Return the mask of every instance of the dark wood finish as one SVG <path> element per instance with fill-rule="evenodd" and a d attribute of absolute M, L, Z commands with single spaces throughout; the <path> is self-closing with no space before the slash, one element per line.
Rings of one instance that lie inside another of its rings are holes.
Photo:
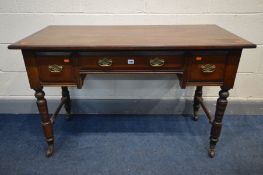
<path fill-rule="evenodd" d="M 71 113 L 71 101 L 69 92 L 68 87 L 63 86 L 62 89 L 62 99 L 63 97 L 67 99 L 66 100 L 64 106 L 65 109 L 67 114 L 68 114 L 67 117 L 69 120 L 70 116 L 69 116 Z"/>
<path fill-rule="evenodd" d="M 193 103 L 193 118 L 196 122 L 197 121 L 199 117 L 199 112 L 198 114 L 200 107 L 200 103 L 197 97 L 202 97 L 202 86 L 197 86 L 195 91 Z"/>
<path fill-rule="evenodd" d="M 204 55 L 202 54 L 204 53 L 195 54 L 193 55 L 192 62 L 190 70 L 189 79 L 190 82 L 206 81 L 213 82 L 223 82 L 224 74 L 225 71 L 226 53 L 221 55 L 217 53 L 211 55 L 211 52 Z M 212 64 L 216 66 L 215 71 L 211 73 L 206 73 L 202 72 L 201 67 L 202 65 L 206 65 L 207 64 Z M 202 60 L 196 60 L 196 58 L 202 58 Z"/>
<path fill-rule="evenodd" d="M 212 116 L 206 106 L 202 97 L 197 96 L 196 98 L 199 102 L 206 115 L 207 118 L 210 124 L 212 124 Z"/>
<path fill-rule="evenodd" d="M 225 72 L 224 81 L 223 85 L 222 85 L 224 89 L 232 89 L 234 85 L 234 82 L 238 68 L 239 63 L 242 51 L 243 50 L 240 49 L 236 50 L 230 50 L 228 54 L 228 56 L 226 62 L 226 67 Z"/>
<path fill-rule="evenodd" d="M 10 49 L 21 49 L 23 54 L 25 64 L 31 89 L 35 89 L 38 107 L 42 122 L 44 134 L 48 143 L 48 150 L 47 155 L 50 156 L 53 152 L 54 139 L 52 128 L 52 121 L 64 104 L 66 112 L 70 115 L 71 107 L 70 96 L 67 86 L 74 86 L 81 88 L 86 75 L 92 73 L 173 73 L 177 75 L 182 89 L 188 86 L 197 86 L 195 93 L 193 105 L 194 119 L 198 119 L 198 111 L 201 105 L 207 115 L 210 122 L 212 118 L 202 99 L 202 86 L 221 86 L 222 90 L 219 93 L 219 98 L 217 102 L 215 117 L 212 124 L 209 153 L 210 157 L 214 157 L 216 144 L 220 135 L 223 115 L 227 104 L 228 90 L 233 88 L 241 54 L 243 48 L 254 48 L 257 46 L 215 25 L 184 25 L 180 26 L 50 26 L 32 35 L 9 46 Z M 51 121 L 48 115 L 47 103 L 44 97 L 43 86 L 51 86 L 49 85 L 62 87 L 62 99 Z M 130 63 L 133 59 L 134 63 Z"/>
<path fill-rule="evenodd" d="M 161 72 L 182 72 L 184 64 L 184 59 L 183 55 L 173 56 L 167 55 L 144 56 L 138 55 L 140 56 L 135 56 L 129 55 L 131 56 L 110 56 L 106 57 L 100 56 L 80 56 L 78 62 L 79 60 L 80 70 L 81 72 L 92 71 L 107 72 L 116 71 L 120 72 L 131 71 L 129 72 L 135 71 L 140 72 L 148 71 L 152 72 L 156 71 Z M 112 66 L 108 67 L 102 67 L 98 65 L 98 61 L 103 58 L 107 58 L 112 60 Z M 164 65 L 159 67 L 154 67 L 150 65 L 150 60 L 155 58 L 164 59 Z M 128 60 L 133 60 L 135 64 L 128 64 Z"/>
<path fill-rule="evenodd" d="M 214 120 L 212 124 L 210 140 L 210 145 L 208 153 L 210 157 L 214 157 L 215 155 L 215 148 L 216 144 L 218 141 L 221 131 L 222 126 L 222 122 L 224 114 L 227 104 L 228 103 L 227 98 L 229 95 L 228 89 L 226 89 L 222 88 L 219 93 L 219 97 L 217 101 L 216 107 L 215 116 Z"/>
<path fill-rule="evenodd" d="M 74 70 L 73 68 L 71 59 L 68 58 L 64 56 L 55 56 L 57 57 L 51 56 L 38 56 L 37 55 L 36 60 L 38 66 L 39 78 L 40 82 L 44 83 L 48 83 L 51 82 L 60 84 L 62 83 L 71 84 L 75 84 L 76 81 L 74 75 Z M 55 72 L 57 73 L 50 72 L 48 68 L 51 65 L 59 65 L 63 66 L 63 68 L 62 72 Z M 64 60 L 65 59 L 69 59 L 69 62 L 65 63 Z"/>
<path fill-rule="evenodd" d="M 46 155 L 48 157 L 52 155 L 53 153 L 54 145 L 54 141 L 53 130 L 51 121 L 49 117 L 47 103 L 46 99 L 44 98 L 45 94 L 43 90 L 43 88 L 38 88 L 40 89 L 35 89 L 35 96 L 37 99 L 37 104 L 38 108 L 41 118 L 42 125 L 45 137 L 46 137 L 46 141 L 48 144 L 48 149 Z"/>
<path fill-rule="evenodd" d="M 60 102 L 55 111 L 50 118 L 52 124 L 54 124 L 56 119 L 57 118 L 59 113 L 61 109 L 65 104 L 67 99 L 66 97 L 62 97 Z"/>
<path fill-rule="evenodd" d="M 153 49 L 155 50 L 168 49 L 221 49 L 252 48 L 257 46 L 215 25 L 180 25 L 176 26 L 172 25 L 170 26 L 164 25 L 162 26 L 50 26 L 16 43 L 9 46 L 10 49 L 33 49 L 40 50 L 38 49 L 48 50 L 52 49 L 61 50 L 87 50 L 85 49 L 94 50 L 144 50 Z"/>
<path fill-rule="evenodd" d="M 22 50 L 22 52 L 27 73 L 29 81 L 30 86 L 33 90 L 34 88 L 37 89 L 42 88 L 39 78 L 38 68 L 34 54 L 34 52 L 25 50 Z"/>

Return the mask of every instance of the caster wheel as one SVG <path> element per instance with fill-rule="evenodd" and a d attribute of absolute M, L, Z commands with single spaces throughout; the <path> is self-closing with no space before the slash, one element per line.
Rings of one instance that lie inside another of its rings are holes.
<path fill-rule="evenodd" d="M 193 116 L 193 120 L 196 121 L 199 119 L 199 115 L 197 111 L 194 111 Z"/>
<path fill-rule="evenodd" d="M 53 154 L 54 149 L 54 145 L 52 144 L 53 145 L 48 145 L 48 149 L 46 155 L 46 157 L 51 157 Z"/>
<path fill-rule="evenodd" d="M 215 156 L 215 149 L 209 149 L 208 152 L 208 154 L 210 158 L 214 158 Z"/>

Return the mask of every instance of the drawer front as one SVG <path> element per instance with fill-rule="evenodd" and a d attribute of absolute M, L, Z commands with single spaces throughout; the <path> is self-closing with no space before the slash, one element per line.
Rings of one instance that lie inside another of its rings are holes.
<path fill-rule="evenodd" d="M 37 65 L 38 65 L 39 78 L 41 82 L 46 83 L 73 83 L 76 81 L 74 77 L 74 70 L 72 65 L 72 61 L 69 57 L 65 56 L 47 56 L 39 55 L 41 56 L 36 56 Z"/>
<path fill-rule="evenodd" d="M 192 82 L 223 82 L 226 64 L 226 56 L 227 56 L 226 52 L 221 52 L 223 53 L 199 53 L 193 54 L 191 66 L 191 69 L 189 77 L 189 81 Z"/>
<path fill-rule="evenodd" d="M 147 71 L 152 72 L 158 71 L 156 72 L 165 72 L 182 71 L 184 66 L 184 56 L 182 55 L 162 55 L 154 56 L 148 55 L 150 56 L 144 55 L 135 55 L 107 56 L 108 55 L 99 56 L 85 55 L 87 56 L 80 55 L 78 61 L 78 65 L 80 66 L 80 70 L 83 71 L 106 72 L 138 72 L 143 71 L 143 72 Z"/>

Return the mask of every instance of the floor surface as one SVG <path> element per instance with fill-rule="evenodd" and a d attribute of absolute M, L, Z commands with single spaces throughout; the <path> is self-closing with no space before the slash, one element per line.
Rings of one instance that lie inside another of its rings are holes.
<path fill-rule="evenodd" d="M 74 115 L 70 121 L 65 120 L 63 115 L 59 117 L 55 124 L 55 154 L 49 158 L 45 158 L 46 144 L 42 132 L 38 115 L 10 115 L 4 114 L 0 116 L 0 175 L 36 175 L 40 174 L 59 175 L 130 175 L 172 175 L 177 174 L 188 175 L 200 174 L 219 175 L 236 175 L 263 175 L 263 116 L 225 116 L 222 136 L 217 146 L 217 155 L 213 160 L 207 156 L 208 141 L 210 130 L 210 126 L 203 115 L 198 122 L 194 122 L 190 116 L 174 115 Z"/>

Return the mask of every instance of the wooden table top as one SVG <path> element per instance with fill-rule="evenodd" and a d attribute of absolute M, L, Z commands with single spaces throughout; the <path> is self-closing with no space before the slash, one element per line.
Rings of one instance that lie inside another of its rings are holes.
<path fill-rule="evenodd" d="M 140 26 L 49 26 L 7 47 L 10 49 L 22 49 L 65 50 L 85 50 L 89 49 L 94 50 L 135 50 L 176 49 L 224 49 L 255 48 L 256 45 L 235 35 L 216 25 L 167 25 L 155 26 L 144 25 Z"/>

